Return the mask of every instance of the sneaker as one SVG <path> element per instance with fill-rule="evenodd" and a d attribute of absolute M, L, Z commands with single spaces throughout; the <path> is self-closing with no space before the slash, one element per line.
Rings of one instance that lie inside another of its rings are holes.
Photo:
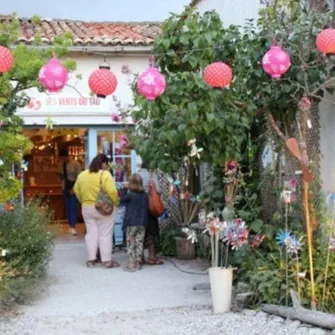
<path fill-rule="evenodd" d="M 72 235 L 73 236 L 77 236 L 78 235 L 76 229 L 75 228 L 71 228 L 70 231 L 70 232 Z"/>

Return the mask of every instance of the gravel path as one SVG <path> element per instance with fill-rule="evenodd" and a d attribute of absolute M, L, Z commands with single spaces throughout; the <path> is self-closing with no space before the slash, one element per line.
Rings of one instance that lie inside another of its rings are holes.
<path fill-rule="evenodd" d="M 105 313 L 89 317 L 64 317 L 60 318 L 56 316 L 32 317 L 27 316 L 19 318 L 12 323 L 3 323 L 0 327 L 0 334 L 31 335 L 75 335 L 79 334 L 102 335 L 194 335 L 211 335 L 215 334 L 234 335 L 267 335 L 271 334 L 282 335 L 310 335 L 308 334 L 320 335 L 312 330 L 304 327 L 299 327 L 299 323 L 284 322 L 278 318 L 269 318 L 263 314 L 258 315 L 238 313 L 231 313 L 223 315 L 212 315 L 211 310 L 207 307 L 198 307 L 192 308 L 177 308 L 165 310 L 158 310 L 142 312 L 114 313 Z"/>
<path fill-rule="evenodd" d="M 211 300 L 209 291 L 193 291 L 193 285 L 208 283 L 208 276 L 186 274 L 179 271 L 169 262 L 162 266 L 144 267 L 141 271 L 134 273 L 126 273 L 121 269 L 86 269 L 85 264 L 85 248 L 82 240 L 78 239 L 57 243 L 49 272 L 50 287 L 46 293 L 28 306 L 22 307 L 18 314 L 9 318 L 0 318 L 0 334 L 21 335 L 79 335 L 84 334 L 119 335 L 184 335 L 210 335 L 214 334 L 237 335 L 287 334 L 294 335 L 324 335 L 325 333 L 315 333 L 296 322 L 286 322 L 279 318 L 272 318 L 263 313 L 248 311 L 241 313 L 229 313 L 221 316 L 213 315 L 210 308 Z M 188 271 L 200 272 L 205 269 L 195 262 L 178 262 L 179 266 Z M 125 253 L 117 252 L 114 259 L 125 265 L 126 259 Z"/>

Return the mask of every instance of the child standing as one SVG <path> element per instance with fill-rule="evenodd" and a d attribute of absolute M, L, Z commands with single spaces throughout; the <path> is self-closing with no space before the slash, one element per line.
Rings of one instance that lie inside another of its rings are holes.
<path fill-rule="evenodd" d="M 126 228 L 127 240 L 128 266 L 124 268 L 125 271 L 132 272 L 139 270 L 142 258 L 145 230 L 148 220 L 148 197 L 144 190 L 142 177 L 138 174 L 134 174 L 129 178 L 128 193 L 121 197 L 121 203 L 126 204 L 126 211 L 124 221 L 124 227 Z"/>

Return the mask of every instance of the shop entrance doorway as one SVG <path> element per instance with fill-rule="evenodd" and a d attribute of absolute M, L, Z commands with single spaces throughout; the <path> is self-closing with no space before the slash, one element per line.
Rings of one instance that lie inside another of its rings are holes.
<path fill-rule="evenodd" d="M 66 222 L 66 212 L 61 185 L 57 174 L 61 168 L 62 164 L 59 154 L 63 149 L 67 149 L 71 157 L 77 161 L 83 169 L 85 168 L 86 142 L 87 128 L 61 128 L 50 130 L 43 128 L 31 129 L 24 129 L 23 134 L 31 139 L 34 148 L 24 158 L 27 168 L 23 178 L 24 188 L 24 200 L 27 201 L 38 198 L 42 201 L 42 203 L 52 214 L 53 220 L 59 222 Z M 82 222 L 80 205 L 78 207 L 78 222 Z"/>

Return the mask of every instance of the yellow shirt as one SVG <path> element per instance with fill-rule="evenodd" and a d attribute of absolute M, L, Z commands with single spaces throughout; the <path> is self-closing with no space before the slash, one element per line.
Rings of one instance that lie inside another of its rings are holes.
<path fill-rule="evenodd" d="M 118 206 L 120 201 L 114 180 L 111 174 L 107 171 L 99 171 L 98 173 L 90 172 L 87 170 L 81 172 L 78 177 L 74 187 L 74 191 L 78 199 L 82 205 L 87 206 L 94 206 L 97 200 L 100 189 L 100 177 L 102 176 L 101 180 L 102 184 L 102 188 L 105 193 L 109 196 L 115 206 Z"/>

